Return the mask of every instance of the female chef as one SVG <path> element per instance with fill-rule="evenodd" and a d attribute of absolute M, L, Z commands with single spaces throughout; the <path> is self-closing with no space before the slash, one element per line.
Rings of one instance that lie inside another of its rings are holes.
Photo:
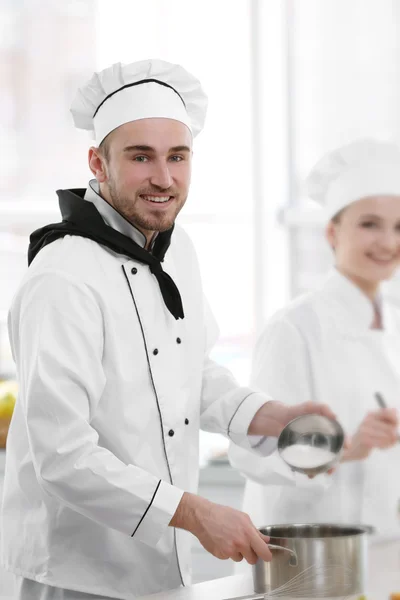
<path fill-rule="evenodd" d="M 258 342 L 253 363 L 252 384 L 287 403 L 296 403 L 308 399 L 329 404 L 346 430 L 349 440 L 349 447 L 340 466 L 332 476 L 324 475 L 311 480 L 301 474 L 294 474 L 275 453 L 270 459 L 251 455 L 248 451 L 230 446 L 230 461 L 248 477 L 243 506 L 257 525 L 293 522 L 359 522 L 371 525 L 382 535 L 400 535 L 399 507 L 400 489 L 400 445 L 398 441 L 398 410 L 400 406 L 400 310 L 383 298 L 381 284 L 392 277 L 400 263 L 400 149 L 392 144 L 362 139 L 330 153 L 315 166 L 308 179 L 309 195 L 323 206 L 326 222 L 326 237 L 335 255 L 335 266 L 319 287 L 292 302 L 269 321 Z M 388 407 L 384 410 L 378 403 L 375 395 L 379 393 Z"/>

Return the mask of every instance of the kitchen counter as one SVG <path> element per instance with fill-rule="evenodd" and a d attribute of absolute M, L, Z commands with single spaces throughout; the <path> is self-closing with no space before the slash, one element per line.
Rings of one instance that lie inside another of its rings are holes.
<path fill-rule="evenodd" d="M 388 600 L 391 593 L 400 591 L 400 541 L 386 543 L 377 543 L 370 546 L 369 551 L 369 580 L 367 592 L 367 600 Z M 250 568 L 249 566 L 249 576 L 244 575 L 232 576 L 197 584 L 187 588 L 182 588 L 143 597 L 140 600 L 224 600 L 254 594 Z"/>

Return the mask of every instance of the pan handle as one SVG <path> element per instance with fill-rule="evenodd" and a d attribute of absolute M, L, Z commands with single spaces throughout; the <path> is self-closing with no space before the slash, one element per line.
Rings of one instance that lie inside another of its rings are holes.
<path fill-rule="evenodd" d="M 298 562 L 298 560 L 297 555 L 295 551 L 289 548 L 277 545 L 272 544 L 268 544 L 268 547 L 272 550 L 282 550 L 287 552 L 291 554 L 289 564 L 291 566 L 297 566 Z"/>
<path fill-rule="evenodd" d="M 376 533 L 376 528 L 372 526 L 368 525 L 359 525 L 360 529 L 364 531 L 363 532 L 370 535 Z"/>

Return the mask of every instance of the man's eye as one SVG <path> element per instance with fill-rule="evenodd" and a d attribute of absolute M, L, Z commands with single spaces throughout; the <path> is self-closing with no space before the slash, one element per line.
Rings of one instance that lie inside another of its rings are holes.
<path fill-rule="evenodd" d="M 139 156 L 135 156 L 133 160 L 137 162 L 145 162 L 149 159 L 145 156 L 141 155 Z"/>
<path fill-rule="evenodd" d="M 365 228 L 373 228 L 377 226 L 377 223 L 371 221 L 368 221 L 361 223 L 361 226 Z"/>
<path fill-rule="evenodd" d="M 180 162 L 184 159 L 183 158 L 182 156 L 177 156 L 175 155 L 170 157 L 170 160 L 174 162 Z"/>

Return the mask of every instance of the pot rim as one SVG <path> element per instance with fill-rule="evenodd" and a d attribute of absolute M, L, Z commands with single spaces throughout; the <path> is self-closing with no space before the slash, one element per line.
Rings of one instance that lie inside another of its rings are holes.
<path fill-rule="evenodd" d="M 367 534 L 373 534 L 375 530 L 374 527 L 368 525 L 356 524 L 330 523 L 324 522 L 322 523 L 287 523 L 268 525 L 264 525 L 258 528 L 261 533 L 270 537 L 270 540 L 295 540 L 299 539 L 304 540 L 345 539 L 352 537 L 361 536 Z M 338 532 L 331 535 L 319 535 L 312 536 L 302 535 L 302 530 L 306 530 L 308 528 L 313 528 L 317 529 L 324 528 L 335 530 Z M 273 531 L 280 530 L 287 530 L 291 528 L 299 529 L 298 533 L 290 536 L 286 535 L 278 535 L 267 532 L 267 528 Z"/>

